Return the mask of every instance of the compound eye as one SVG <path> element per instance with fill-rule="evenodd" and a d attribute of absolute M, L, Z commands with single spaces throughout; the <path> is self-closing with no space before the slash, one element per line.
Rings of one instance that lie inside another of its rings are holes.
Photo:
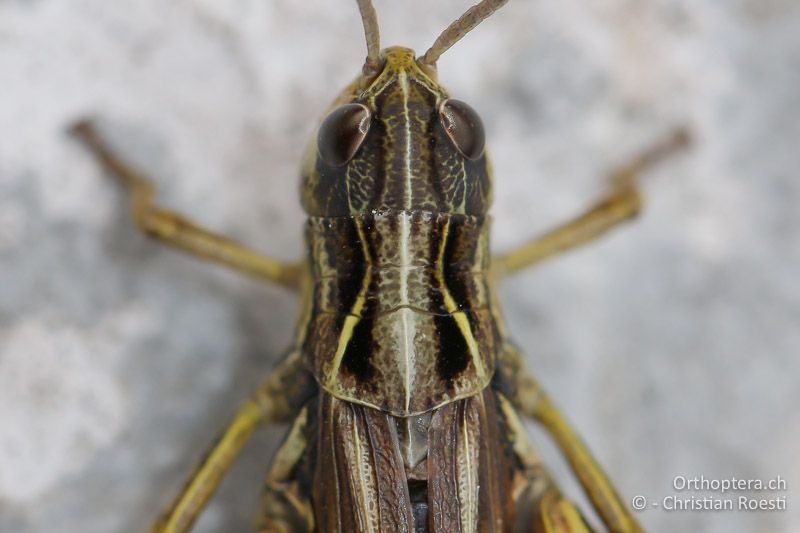
<path fill-rule="evenodd" d="M 352 159 L 365 139 L 370 126 L 370 110 L 362 104 L 351 103 L 340 106 L 329 114 L 324 120 L 318 132 L 317 146 L 319 155 L 327 164 L 336 167 L 345 165 Z"/>
<path fill-rule="evenodd" d="M 439 111 L 441 122 L 448 136 L 457 150 L 466 158 L 470 160 L 479 159 L 483 153 L 485 145 L 485 132 L 481 119 L 473 108 L 464 102 L 456 99 L 446 99 L 441 103 Z"/>

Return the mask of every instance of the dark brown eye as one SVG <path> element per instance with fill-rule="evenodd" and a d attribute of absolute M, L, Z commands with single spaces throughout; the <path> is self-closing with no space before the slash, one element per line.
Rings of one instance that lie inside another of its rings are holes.
<path fill-rule="evenodd" d="M 365 138 L 370 127 L 370 113 L 367 107 L 361 104 L 351 103 L 340 106 L 327 116 L 319 129 L 317 142 L 318 152 L 321 158 L 328 164 L 332 166 L 342 166 L 349 162 L 355 155 Z"/>
<path fill-rule="evenodd" d="M 439 112 L 442 124 L 447 134 L 458 151 L 467 159 L 474 160 L 480 158 L 483 153 L 485 145 L 485 132 L 481 119 L 473 108 L 464 102 L 456 99 L 447 99 L 442 102 Z"/>

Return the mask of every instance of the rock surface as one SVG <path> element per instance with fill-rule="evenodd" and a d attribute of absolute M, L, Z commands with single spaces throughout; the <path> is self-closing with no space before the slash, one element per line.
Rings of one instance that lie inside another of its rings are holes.
<path fill-rule="evenodd" d="M 292 296 L 166 250 L 135 232 L 119 190 L 64 132 L 72 121 L 85 115 L 101 117 L 105 129 L 127 156 L 156 177 L 165 203 L 210 227 L 287 259 L 302 254 L 296 173 L 304 147 L 328 101 L 358 70 L 365 53 L 354 1 L 195 1 L 5 0 L 0 7 L 0 531 L 107 533 L 142 531 L 175 491 L 202 449 L 288 345 L 297 305 Z M 793 0 L 602 0 L 591 2 L 545 0 L 512 2 L 440 60 L 440 78 L 456 97 L 470 102 L 484 116 L 496 171 L 494 246 L 500 251 L 576 213 L 603 190 L 605 173 L 678 124 L 688 124 L 696 141 L 691 151 L 650 171 L 643 184 L 649 208 L 639 221 L 588 247 L 506 281 L 501 293 L 510 327 L 536 372 L 626 495 L 701 497 L 706 493 L 674 490 L 673 477 L 785 478 L 789 491 L 755 496 L 788 496 L 787 512 L 669 512 L 651 507 L 639 516 L 652 531 L 797 531 L 800 527 L 796 487 L 800 482 L 800 386 L 800 280 L 800 178 L 800 4 Z M 261 482 L 284 427 L 261 431 L 204 515 L 195 531 L 243 531 L 250 525 Z M 421 53 L 468 2 L 377 2 L 385 44 L 405 44 Z M 567 490 L 580 497 L 550 446 L 535 433 Z"/>

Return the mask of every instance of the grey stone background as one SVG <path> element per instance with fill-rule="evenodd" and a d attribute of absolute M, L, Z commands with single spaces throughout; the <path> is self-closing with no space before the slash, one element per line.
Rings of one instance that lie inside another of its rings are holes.
<path fill-rule="evenodd" d="M 290 294 L 189 259 L 143 238 L 133 228 L 119 190 L 63 132 L 70 122 L 86 114 L 98 116 L 122 152 L 156 177 L 165 203 L 205 224 L 286 259 L 302 253 L 296 180 L 302 150 L 327 102 L 357 71 L 366 52 L 354 2 L 346 0 L 128 0 L 0 0 L 0 532 L 143 532 L 243 396 L 268 372 L 290 340 L 297 304 Z M 502 250 L 578 212 L 603 190 L 605 173 L 680 123 L 692 128 L 694 149 L 659 166 L 643 180 L 649 208 L 641 219 L 599 242 L 505 282 L 501 293 L 511 330 L 527 352 L 532 366 L 628 498 L 639 493 L 656 502 L 673 493 L 674 476 L 785 478 L 789 491 L 755 496 L 787 496 L 787 512 L 642 512 L 641 520 L 651 531 L 800 532 L 800 386 L 800 234 L 800 4 L 795 0 L 515 0 L 440 60 L 440 77 L 455 96 L 472 103 L 485 117 L 496 171 L 494 245 Z M 196 531 L 246 531 L 269 459 L 285 428 L 262 430 L 227 480 Z M 468 1 L 377 1 L 385 45 L 404 44 L 422 52 Z M 534 435 L 568 491 L 579 494 L 552 448 L 539 432 Z"/>

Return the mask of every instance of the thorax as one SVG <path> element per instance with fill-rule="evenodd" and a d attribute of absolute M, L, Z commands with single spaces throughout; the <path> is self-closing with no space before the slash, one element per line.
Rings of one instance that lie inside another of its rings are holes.
<path fill-rule="evenodd" d="M 335 396 L 404 416 L 424 412 L 443 404 L 481 391 L 492 377 L 497 331 L 491 307 L 487 217 L 415 211 L 383 210 L 349 217 L 310 217 L 306 230 L 313 283 L 311 310 L 305 330 L 304 351 L 322 387 Z"/>

